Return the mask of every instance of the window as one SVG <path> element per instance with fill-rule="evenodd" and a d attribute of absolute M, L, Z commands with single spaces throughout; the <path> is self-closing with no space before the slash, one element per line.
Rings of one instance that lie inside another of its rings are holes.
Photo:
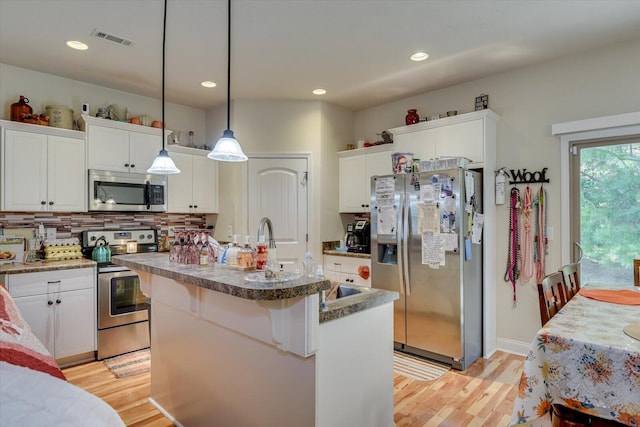
<path fill-rule="evenodd" d="M 640 257 L 640 138 L 579 142 L 570 145 L 572 154 L 571 165 L 571 225 L 571 241 L 580 243 L 583 257 L 580 267 L 581 281 L 586 284 L 591 283 L 627 286 L 633 284 L 633 267 L 634 259 Z M 574 254 L 574 261 L 580 255 Z"/>

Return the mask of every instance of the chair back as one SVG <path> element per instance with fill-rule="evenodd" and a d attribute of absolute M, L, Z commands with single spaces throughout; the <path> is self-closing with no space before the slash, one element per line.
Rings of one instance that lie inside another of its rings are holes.
<path fill-rule="evenodd" d="M 562 273 L 564 279 L 565 293 L 567 300 L 573 297 L 580 290 L 579 267 L 579 263 L 572 263 L 563 266 L 560 270 Z"/>
<path fill-rule="evenodd" d="M 556 272 L 545 276 L 541 283 L 537 285 L 538 289 L 539 299 L 540 313 L 542 325 L 546 323 L 566 304 L 567 300 L 564 293 L 564 287 L 563 274 L 560 272 Z"/>

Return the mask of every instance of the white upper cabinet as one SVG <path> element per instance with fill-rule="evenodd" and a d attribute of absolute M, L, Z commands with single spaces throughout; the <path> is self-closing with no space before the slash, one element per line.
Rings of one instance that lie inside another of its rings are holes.
<path fill-rule="evenodd" d="M 393 148 L 393 144 L 386 144 L 375 147 L 339 152 L 339 211 L 342 213 L 364 213 L 370 211 L 370 178 L 375 175 L 386 175 L 392 173 L 392 164 L 391 155 Z"/>
<path fill-rule="evenodd" d="M 88 149 L 88 169 L 92 169 L 145 174 L 162 147 L 161 129 L 91 117 L 83 116 L 86 122 L 86 126 Z M 171 132 L 165 130 L 165 139 Z"/>
<path fill-rule="evenodd" d="M 465 157 L 471 160 L 470 168 L 483 168 L 488 156 L 495 156 L 495 142 L 491 146 L 487 146 L 487 141 L 495 141 L 495 126 L 498 117 L 489 109 L 475 112 L 459 115 L 392 129 L 388 130 L 394 135 L 395 150 L 399 152 L 410 152 L 414 154 L 414 158 L 425 160 L 444 157 Z"/>
<path fill-rule="evenodd" d="M 0 121 L 2 140 L 2 184 L 0 202 L 0 209 L 8 211 L 38 211 L 83 212 L 87 210 L 87 173 L 85 159 L 85 141 L 83 133 L 34 125 Z"/>
<path fill-rule="evenodd" d="M 206 151 L 181 147 L 171 147 L 169 153 L 181 173 L 168 175 L 168 211 L 175 213 L 218 213 L 218 166 L 217 162 L 206 157 Z"/>

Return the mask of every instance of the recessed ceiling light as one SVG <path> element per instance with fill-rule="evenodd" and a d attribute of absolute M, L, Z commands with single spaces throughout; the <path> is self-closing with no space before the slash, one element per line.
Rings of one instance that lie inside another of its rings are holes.
<path fill-rule="evenodd" d="M 324 89 L 318 88 L 313 90 L 312 93 L 316 95 L 322 95 L 326 94 L 326 90 Z"/>
<path fill-rule="evenodd" d="M 69 47 L 73 49 L 80 50 L 86 50 L 88 49 L 88 45 L 85 44 L 85 43 L 78 41 L 67 41 L 66 44 Z"/>
<path fill-rule="evenodd" d="M 427 59 L 429 55 L 427 53 L 421 52 L 417 52 L 413 54 L 412 54 L 410 58 L 413 61 L 422 61 Z"/>
<path fill-rule="evenodd" d="M 218 85 L 214 82 L 210 81 L 204 81 L 200 83 L 203 87 L 210 88 L 216 87 Z"/>

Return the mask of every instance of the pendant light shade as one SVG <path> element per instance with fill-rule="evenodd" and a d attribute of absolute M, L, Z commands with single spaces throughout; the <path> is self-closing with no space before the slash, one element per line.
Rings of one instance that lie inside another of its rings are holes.
<path fill-rule="evenodd" d="M 151 174 L 176 174 L 180 172 L 171 158 L 165 148 L 166 137 L 165 132 L 165 56 L 166 34 L 167 6 L 167 0 L 165 0 L 164 3 L 163 38 L 162 55 L 162 135 L 162 148 L 158 155 L 154 160 L 151 167 L 146 171 Z"/>
<path fill-rule="evenodd" d="M 228 0 L 228 44 L 227 83 L 227 128 L 223 133 L 222 137 L 217 141 L 212 151 L 207 156 L 208 158 L 220 161 L 237 162 L 247 161 L 248 157 L 244 153 L 240 145 L 234 136 L 233 132 L 230 128 L 230 98 L 231 76 L 231 0 Z"/>

